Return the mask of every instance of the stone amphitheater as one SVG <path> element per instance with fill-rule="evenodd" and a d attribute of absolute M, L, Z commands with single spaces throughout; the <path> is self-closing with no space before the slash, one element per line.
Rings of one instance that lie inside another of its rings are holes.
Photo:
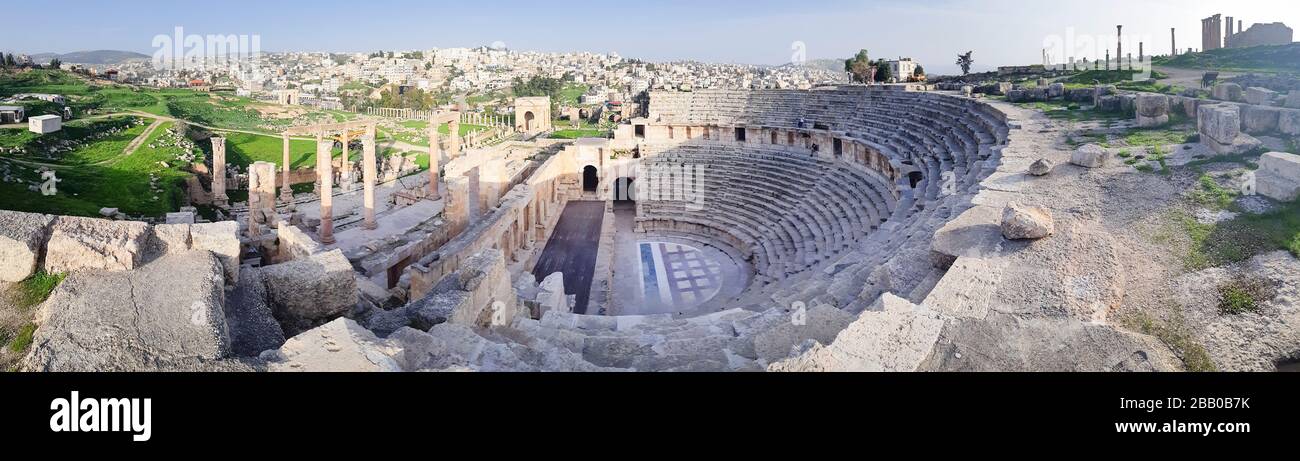
<path fill-rule="evenodd" d="M 150 224 L 0 212 L 1 283 L 21 281 L 38 269 L 70 275 L 38 309 L 34 342 L 19 368 L 32 371 L 884 371 L 1178 371 L 1187 369 L 1185 350 L 1120 320 L 1121 314 L 1149 303 L 1196 302 L 1195 294 L 1169 294 L 1152 265 L 1157 253 L 1139 237 L 1146 211 L 1164 206 L 1141 193 L 1153 184 L 1119 169 L 1070 165 L 1078 153 L 1062 141 L 1066 129 L 1040 112 L 955 91 L 898 85 L 825 87 L 803 90 L 652 92 L 646 115 L 619 126 L 613 139 L 520 142 L 468 152 L 435 151 L 449 163 L 426 201 L 438 206 L 412 222 L 399 201 L 380 206 L 377 229 L 337 228 L 338 242 L 328 244 L 285 203 L 271 213 L 218 223 Z M 1296 259 L 1279 252 L 1249 262 L 1282 286 L 1262 327 L 1191 316 L 1220 369 L 1268 370 L 1300 353 Z"/>

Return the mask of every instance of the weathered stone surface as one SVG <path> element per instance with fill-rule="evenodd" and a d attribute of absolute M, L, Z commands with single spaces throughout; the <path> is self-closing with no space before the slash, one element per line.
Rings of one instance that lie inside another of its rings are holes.
<path fill-rule="evenodd" d="M 442 280 L 423 298 L 410 305 L 412 315 L 422 324 L 436 324 L 447 322 L 470 326 L 486 327 L 510 325 L 521 312 L 520 306 L 511 284 L 509 272 L 505 265 L 504 254 L 499 250 L 485 250 L 463 261 L 459 269 Z"/>
<path fill-rule="evenodd" d="M 1152 127 L 1162 125 L 1169 122 L 1169 111 L 1170 105 L 1168 96 L 1158 94 L 1143 93 L 1136 96 L 1136 119 L 1139 127 Z"/>
<path fill-rule="evenodd" d="M 845 311 L 826 305 L 820 305 L 809 308 L 805 308 L 804 312 L 792 311 L 787 321 L 776 324 L 773 328 L 758 334 L 754 339 L 754 347 L 759 359 L 772 363 L 790 357 L 792 348 L 809 340 L 815 340 L 824 344 L 830 344 L 840 332 L 855 319 Z"/>
<path fill-rule="evenodd" d="M 1054 222 L 1050 211 L 1040 207 L 1028 206 L 1022 206 L 1013 202 L 1007 205 L 1003 212 L 1001 227 L 1004 237 L 1010 240 L 1039 239 L 1052 235 L 1055 231 Z"/>
<path fill-rule="evenodd" d="M 1212 98 L 1219 100 L 1236 102 L 1243 100 L 1243 90 L 1241 86 L 1235 83 L 1221 83 L 1214 86 L 1212 90 Z"/>
<path fill-rule="evenodd" d="M 1054 165 L 1050 160 L 1044 159 L 1039 159 L 1032 164 L 1027 171 L 1029 175 L 1036 176 L 1044 176 L 1050 173 L 1054 167 Z"/>
<path fill-rule="evenodd" d="M 241 271 L 239 282 L 228 294 L 224 310 L 230 336 L 232 355 L 239 357 L 256 357 L 263 352 L 281 347 L 286 341 L 282 328 L 275 319 L 268 303 L 266 289 L 258 269 Z"/>
<path fill-rule="evenodd" d="M 1198 110 L 1198 129 L 1202 143 L 1219 154 L 1234 154 L 1243 153 L 1252 149 L 1260 144 L 1258 140 L 1241 133 L 1241 117 L 1239 108 L 1234 105 L 1220 104 L 1218 105 L 1203 105 Z"/>
<path fill-rule="evenodd" d="M 1047 87 L 1048 97 L 1054 99 L 1063 97 L 1065 94 L 1065 85 L 1062 83 L 1053 83 Z"/>
<path fill-rule="evenodd" d="M 216 255 L 223 265 L 227 282 L 234 285 L 239 279 L 239 275 L 241 247 L 238 234 L 239 226 L 234 220 L 214 223 L 195 224 L 191 226 L 191 249 L 210 251 Z"/>
<path fill-rule="evenodd" d="M 19 282 L 33 275 L 37 269 L 50 233 L 50 227 L 55 218 L 47 215 L 0 210 L 0 282 Z"/>
<path fill-rule="evenodd" d="M 148 254 L 154 256 L 159 256 L 172 253 L 190 251 L 191 235 L 191 226 L 188 224 L 160 224 L 152 226 L 152 237 L 149 242 L 149 249 Z"/>
<path fill-rule="evenodd" d="M 562 272 L 557 272 L 546 277 L 540 285 L 536 300 L 540 307 L 539 312 L 539 318 L 548 312 L 555 311 L 566 313 L 571 313 L 572 311 L 569 306 L 567 297 L 564 291 L 564 277 Z"/>
<path fill-rule="evenodd" d="M 1279 130 L 1281 133 L 1293 136 L 1300 136 L 1300 110 L 1288 109 L 1284 109 L 1279 112 Z"/>
<path fill-rule="evenodd" d="M 957 321 L 944 327 L 931 356 L 919 367 L 919 371 L 1004 372 L 1134 372 L 1179 371 L 1183 368 L 1180 360 L 1155 338 L 1121 331 L 1111 326 L 1065 318 L 1024 318 L 1014 315 L 992 313 L 986 319 Z"/>
<path fill-rule="evenodd" d="M 392 357 L 401 353 L 401 349 L 379 338 L 350 319 L 338 319 L 289 339 L 280 349 L 265 352 L 260 357 L 267 362 L 268 371 L 275 372 L 398 372 L 403 370 Z"/>
<path fill-rule="evenodd" d="M 803 351 L 790 359 L 772 364 L 767 369 L 774 372 L 915 372 L 931 353 L 945 322 L 938 314 L 886 292 L 877 303 L 878 308 L 863 313 L 824 347 L 819 341 L 806 344 Z"/>
<path fill-rule="evenodd" d="M 266 286 L 269 300 L 276 319 L 280 321 L 286 332 L 292 334 L 333 319 L 345 313 L 358 303 L 358 294 L 352 267 L 341 251 L 335 250 L 307 258 L 262 268 L 262 278 Z"/>
<path fill-rule="evenodd" d="M 166 224 L 194 224 L 196 220 L 195 213 L 191 212 L 177 212 L 173 213 L 166 213 L 165 220 Z"/>
<path fill-rule="evenodd" d="M 1257 192 L 1261 195 L 1283 202 L 1293 201 L 1300 197 L 1300 156 L 1293 154 L 1278 152 L 1271 152 L 1262 156 L 1259 162 L 1259 169 L 1256 173 L 1256 180 Z"/>
<path fill-rule="evenodd" d="M 1104 168 L 1110 159 L 1111 155 L 1107 150 L 1096 144 L 1087 144 L 1080 147 L 1072 154 L 1071 163 L 1078 166 L 1089 168 Z"/>
<path fill-rule="evenodd" d="M 1092 99 L 1093 105 L 1099 108 L 1103 106 L 1103 98 L 1114 94 L 1116 90 L 1116 87 L 1112 85 L 1101 85 L 1093 88 L 1092 95 Z"/>
<path fill-rule="evenodd" d="M 126 272 L 78 272 L 70 275 L 40 308 L 37 319 L 39 325 L 31 351 L 24 363 L 24 368 L 31 371 L 114 371 L 203 370 L 229 354 L 229 341 L 223 309 L 224 296 L 222 270 L 217 260 L 208 252 L 187 252 L 161 258 L 137 270 Z"/>
<path fill-rule="evenodd" d="M 46 272 L 53 273 L 73 272 L 83 270 L 116 271 L 132 270 L 140 265 L 150 227 L 144 223 L 61 216 L 55 219 L 47 246 L 44 268 Z"/>
<path fill-rule="evenodd" d="M 1285 107 L 1293 109 L 1300 109 L 1300 90 L 1292 90 L 1288 95 L 1285 102 Z"/>
<path fill-rule="evenodd" d="M 1277 92 L 1264 88 L 1254 87 L 1246 88 L 1244 99 L 1248 104 L 1257 105 L 1263 105 L 1270 104 L 1277 96 Z"/>
<path fill-rule="evenodd" d="M 285 259 L 297 259 L 306 258 L 323 251 L 323 247 L 300 229 L 296 226 L 290 225 L 280 225 L 276 231 L 280 250 Z"/>
<path fill-rule="evenodd" d="M 1253 134 L 1261 134 L 1272 133 L 1278 129 L 1281 110 L 1273 107 L 1257 106 L 1242 106 L 1241 111 L 1242 128 L 1245 132 Z"/>

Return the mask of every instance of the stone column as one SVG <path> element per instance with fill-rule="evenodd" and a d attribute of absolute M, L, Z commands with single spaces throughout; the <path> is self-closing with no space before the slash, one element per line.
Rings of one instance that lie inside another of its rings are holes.
<path fill-rule="evenodd" d="M 1175 57 L 1179 55 L 1178 50 L 1176 43 L 1176 28 L 1171 28 L 1171 57 Z"/>
<path fill-rule="evenodd" d="M 428 199 L 436 201 L 441 199 L 439 188 L 440 180 L 440 137 L 436 120 L 431 117 L 429 124 L 429 149 L 428 153 L 429 157 L 429 174 Z"/>
<path fill-rule="evenodd" d="M 377 228 L 375 216 L 375 191 L 377 176 L 376 166 L 375 125 L 369 125 L 363 140 L 363 191 L 364 229 L 373 230 Z"/>
<path fill-rule="evenodd" d="M 256 237 L 261 234 L 260 224 L 265 223 L 269 225 L 274 210 L 275 190 L 275 176 L 276 164 L 268 162 L 256 162 L 249 168 L 249 198 L 248 233 L 249 237 Z"/>
<path fill-rule="evenodd" d="M 459 157 L 461 140 L 459 133 L 459 128 L 460 122 L 458 116 L 448 122 L 449 128 L 449 141 L 447 150 L 448 158 L 453 159 Z"/>
<path fill-rule="evenodd" d="M 281 201 L 287 204 L 292 203 L 293 198 L 293 194 L 290 183 L 290 172 L 291 168 L 290 161 L 290 140 L 288 134 L 282 134 L 283 147 L 282 166 L 282 176 L 280 193 Z"/>
<path fill-rule="evenodd" d="M 468 214 L 469 184 L 469 178 L 462 176 L 453 178 L 449 177 L 446 181 L 448 194 L 444 213 L 450 225 L 453 236 L 463 231 L 468 224 L 469 218 Z"/>
<path fill-rule="evenodd" d="M 214 135 L 211 139 L 212 144 L 213 160 L 212 182 L 213 202 L 214 206 L 225 208 L 229 207 L 226 185 L 226 177 L 227 173 L 226 160 L 226 138 Z"/>
<path fill-rule="evenodd" d="M 321 243 L 328 245 L 336 242 L 333 235 L 332 196 L 333 183 L 332 160 L 332 155 L 333 140 L 325 141 L 322 133 L 317 134 L 317 174 L 320 185 L 320 224 L 318 232 Z"/>
<path fill-rule="evenodd" d="M 1117 25 L 1117 40 L 1116 59 L 1120 60 L 1124 59 L 1123 44 L 1122 25 Z M 1122 70 L 1123 68 L 1122 63 L 1119 65 L 1117 65 L 1116 70 Z"/>
<path fill-rule="evenodd" d="M 342 190 L 349 193 L 352 189 L 353 184 L 352 177 L 352 165 L 350 159 L 350 135 L 349 130 L 345 128 L 342 135 L 342 158 L 340 179 Z"/>

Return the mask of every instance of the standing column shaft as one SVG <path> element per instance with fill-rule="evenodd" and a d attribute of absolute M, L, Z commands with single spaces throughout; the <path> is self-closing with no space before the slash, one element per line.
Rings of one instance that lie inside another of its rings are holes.
<path fill-rule="evenodd" d="M 441 154 L 440 137 L 436 118 L 431 117 L 429 124 L 429 177 L 428 198 L 435 201 L 441 199 L 439 190 L 440 186 L 440 158 Z"/>
<path fill-rule="evenodd" d="M 449 159 L 453 159 L 459 156 L 460 152 L 460 146 L 461 140 L 459 126 L 460 128 L 459 116 L 456 117 L 448 122 L 449 132 L 448 155 Z"/>
<path fill-rule="evenodd" d="M 350 133 L 344 128 L 342 136 L 342 152 L 341 175 L 342 187 L 344 191 L 352 191 L 352 167 L 350 159 Z"/>
<path fill-rule="evenodd" d="M 318 177 L 321 186 L 320 199 L 320 221 L 319 234 L 321 243 L 328 245 L 336 242 L 333 235 L 332 194 L 333 185 L 332 168 L 332 155 L 333 142 L 324 140 L 322 134 L 318 133 L 317 138 L 317 153 Z"/>
<path fill-rule="evenodd" d="M 228 206 L 228 199 L 226 187 L 226 177 L 227 173 L 226 160 L 226 141 L 224 137 L 215 136 L 211 138 L 213 157 L 212 185 L 213 193 L 213 204 L 219 207 L 224 207 Z"/>
<path fill-rule="evenodd" d="M 363 140 L 363 201 L 364 229 L 373 230 L 377 228 L 375 217 L 375 192 L 377 171 L 376 166 L 375 126 L 370 125 Z"/>
<path fill-rule="evenodd" d="M 288 135 L 284 134 L 282 137 L 283 146 L 282 165 L 281 196 L 281 201 L 286 203 L 291 203 L 293 199 L 293 195 L 290 183 L 290 140 Z"/>

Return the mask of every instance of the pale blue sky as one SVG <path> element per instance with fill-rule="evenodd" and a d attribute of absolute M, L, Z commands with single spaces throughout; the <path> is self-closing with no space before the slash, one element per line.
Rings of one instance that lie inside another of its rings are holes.
<path fill-rule="evenodd" d="M 938 0 L 924 2 L 893 0 L 748 0 L 744 1 L 676 0 L 627 2 L 607 1 L 414 1 L 382 0 L 251 1 L 45 0 L 37 2 L 11 2 L 3 8 L 7 18 L 29 18 L 25 32 L 8 34 L 0 42 L 0 50 L 28 53 L 116 49 L 152 54 L 152 38 L 182 25 L 188 34 L 260 34 L 264 51 L 363 51 L 487 45 L 500 40 L 515 50 L 618 52 L 625 56 L 657 61 L 682 59 L 779 65 L 790 60 L 792 42 L 805 42 L 809 58 L 843 58 L 864 47 L 876 57 L 913 56 L 933 72 L 952 72 L 956 53 L 974 49 L 978 70 L 1002 65 L 1038 63 L 1046 38 L 1066 35 L 1069 27 L 1082 36 L 1113 36 L 1115 24 L 1126 24 L 1125 33 L 1147 37 L 1149 51 L 1168 53 L 1170 27 L 1178 27 L 1180 48 L 1200 45 L 1200 18 L 1216 13 L 1235 16 L 1249 23 L 1283 21 L 1293 26 L 1300 24 L 1300 2 L 1289 0 L 1094 0 L 1090 1 Z"/>

